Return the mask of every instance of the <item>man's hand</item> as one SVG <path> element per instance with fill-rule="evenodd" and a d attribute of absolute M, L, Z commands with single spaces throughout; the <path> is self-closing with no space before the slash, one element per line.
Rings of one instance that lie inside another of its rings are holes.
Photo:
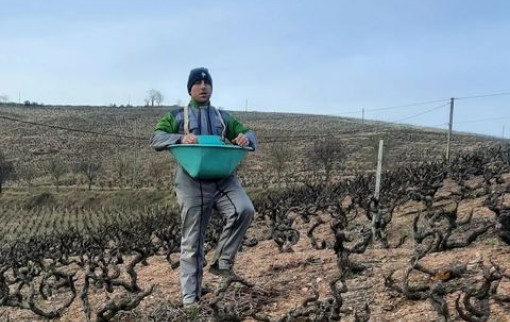
<path fill-rule="evenodd" d="M 194 144 L 198 143 L 197 137 L 193 134 L 192 133 L 185 135 L 181 140 L 181 144 Z"/>
<path fill-rule="evenodd" d="M 248 146 L 250 142 L 249 141 L 244 134 L 240 133 L 234 140 L 234 143 L 239 146 L 244 147 Z"/>

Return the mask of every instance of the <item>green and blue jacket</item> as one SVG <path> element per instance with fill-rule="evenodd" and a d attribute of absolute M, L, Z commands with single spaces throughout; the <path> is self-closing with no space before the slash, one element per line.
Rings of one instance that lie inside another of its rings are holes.
<path fill-rule="evenodd" d="M 225 140 L 233 141 L 242 132 L 249 140 L 249 146 L 255 149 L 258 145 L 256 137 L 254 132 L 245 126 L 233 116 L 223 110 L 219 110 L 210 105 L 204 106 L 199 106 L 193 99 L 188 106 L 188 122 L 189 132 L 198 135 L 216 135 L 220 136 L 224 135 Z M 150 146 L 159 151 L 167 149 L 171 144 L 179 144 L 182 138 L 185 134 L 185 125 L 184 108 L 180 108 L 165 114 L 163 118 L 158 122 L 150 139 Z"/>

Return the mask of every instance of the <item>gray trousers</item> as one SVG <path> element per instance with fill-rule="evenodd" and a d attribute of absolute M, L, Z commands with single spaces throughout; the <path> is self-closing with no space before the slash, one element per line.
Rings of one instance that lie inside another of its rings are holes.
<path fill-rule="evenodd" d="M 182 230 L 180 263 L 181 275 L 181 287 L 183 298 L 183 303 L 190 303 L 196 301 L 200 298 L 203 275 L 204 257 L 204 238 L 211 214 L 213 209 L 217 209 L 226 221 L 221 234 L 219 240 L 212 264 L 217 264 L 220 269 L 231 269 L 233 265 L 236 255 L 254 215 L 254 208 L 251 201 L 241 186 L 237 177 L 233 176 L 216 181 L 192 179 L 180 166 L 176 172 L 175 189 L 178 202 L 181 208 Z"/>

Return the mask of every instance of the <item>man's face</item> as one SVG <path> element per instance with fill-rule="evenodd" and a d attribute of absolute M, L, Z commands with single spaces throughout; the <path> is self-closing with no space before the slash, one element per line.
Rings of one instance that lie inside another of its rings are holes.
<path fill-rule="evenodd" d="M 205 83 L 204 79 L 196 82 L 192 85 L 190 94 L 192 99 L 193 99 L 198 103 L 207 103 L 209 100 L 211 96 L 212 92 L 212 88 L 210 84 Z"/>

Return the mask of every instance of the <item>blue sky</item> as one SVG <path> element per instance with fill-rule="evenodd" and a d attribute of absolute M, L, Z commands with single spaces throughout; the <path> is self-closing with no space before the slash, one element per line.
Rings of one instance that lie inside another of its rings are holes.
<path fill-rule="evenodd" d="M 27 100 L 51 104 L 84 104 L 89 105 L 142 104 L 148 90 L 154 88 L 164 93 L 166 105 L 187 101 L 186 82 L 190 68 L 208 66 L 214 81 L 212 104 L 233 110 L 244 110 L 248 101 L 248 110 L 342 115 L 361 118 L 361 110 L 365 108 L 365 118 L 447 128 L 449 98 L 510 92 L 510 1 L 433 0 L 337 1 L 272 0 L 248 1 L 10 1 L 0 0 L 0 95 L 7 95 L 12 101 Z M 510 94 L 457 100 L 455 104 L 454 130 L 510 137 Z M 383 108 L 437 100 L 444 101 L 387 109 Z"/>

